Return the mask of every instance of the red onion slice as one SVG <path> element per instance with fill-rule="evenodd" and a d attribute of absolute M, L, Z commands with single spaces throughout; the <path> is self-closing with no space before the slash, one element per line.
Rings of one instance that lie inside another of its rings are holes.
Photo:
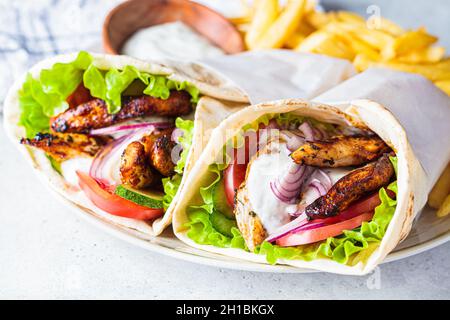
<path fill-rule="evenodd" d="M 297 204 L 296 206 L 296 210 L 294 211 L 288 212 L 289 215 L 293 217 L 297 217 L 304 213 L 305 209 L 306 209 L 306 205 L 302 203 L 303 204 Z"/>
<path fill-rule="evenodd" d="M 184 135 L 184 131 L 183 130 L 179 128 L 175 128 L 172 133 L 171 138 L 172 141 L 176 143 L 179 143 L 179 138 Z"/>
<path fill-rule="evenodd" d="M 91 136 L 92 135 L 108 135 L 120 132 L 146 128 L 150 129 L 152 127 L 160 129 L 172 127 L 174 126 L 173 123 L 167 122 L 147 122 L 145 123 L 125 124 L 121 125 L 106 127 L 107 128 L 94 129 L 90 131 Z"/>
<path fill-rule="evenodd" d="M 317 177 L 325 188 L 326 188 L 327 192 L 331 188 L 333 184 L 331 179 L 329 175 L 325 172 L 323 170 L 317 169 L 316 171 L 316 175 Z"/>
<path fill-rule="evenodd" d="M 319 180 L 315 179 L 314 179 L 310 182 L 310 186 L 315 188 L 318 192 L 320 196 L 324 196 L 327 192 L 327 190 L 322 184 Z"/>
<path fill-rule="evenodd" d="M 291 232 L 294 230 L 303 226 L 309 222 L 307 218 L 306 214 L 302 214 L 295 219 L 279 228 L 267 238 L 264 240 L 269 242 L 273 242 Z"/>
<path fill-rule="evenodd" d="M 298 195 L 300 191 L 299 184 L 292 184 L 280 183 L 278 180 L 274 182 L 276 185 L 278 191 L 280 191 L 283 195 L 284 196 L 290 198 L 296 197 Z"/>
<path fill-rule="evenodd" d="M 109 160 L 110 162 L 114 156 L 120 157 L 122 153 L 124 148 L 130 143 L 139 139 L 145 134 L 149 134 L 156 129 L 152 126 L 148 126 L 131 132 L 116 139 L 109 143 L 100 150 L 95 156 L 91 166 L 89 174 L 93 178 L 101 184 L 103 188 L 107 189 L 111 189 L 116 185 L 116 181 L 114 181 L 108 177 L 108 175 L 104 172 L 106 163 L 107 164 Z M 117 161 L 121 161 L 118 158 Z"/>
<path fill-rule="evenodd" d="M 308 122 L 303 122 L 299 127 L 299 131 L 300 129 L 303 133 L 306 141 L 314 141 L 315 139 L 313 128 L 311 126 Z"/>
<path fill-rule="evenodd" d="M 287 203 L 292 203 L 292 197 L 290 197 L 284 193 L 280 192 L 276 183 L 274 182 L 270 182 L 270 187 L 273 194 L 281 201 Z"/>

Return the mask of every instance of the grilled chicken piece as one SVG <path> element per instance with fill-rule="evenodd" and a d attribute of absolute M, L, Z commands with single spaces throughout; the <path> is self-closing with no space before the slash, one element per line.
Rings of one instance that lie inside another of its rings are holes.
<path fill-rule="evenodd" d="M 129 144 L 124 151 L 121 157 L 120 173 L 122 183 L 126 184 L 136 189 L 140 189 L 154 185 L 161 180 L 161 176 L 173 176 L 175 164 L 172 160 L 171 153 L 175 143 L 171 141 L 171 136 L 173 129 L 165 129 L 143 137 L 140 141 L 135 141 Z"/>
<path fill-rule="evenodd" d="M 330 167 L 330 168 L 361 165 L 379 158 L 383 154 L 391 150 L 380 138 L 375 136 L 371 137 L 359 136 L 339 136 L 326 141 L 307 142 L 291 154 L 292 159 L 299 164 L 318 167 Z"/>
<path fill-rule="evenodd" d="M 152 115 L 167 116 L 178 116 L 188 114 L 192 110 L 189 93 L 182 91 L 177 91 L 173 90 L 169 98 L 165 100 L 145 95 L 138 97 L 125 97 L 122 103 L 122 107 L 118 113 L 109 115 L 105 101 L 98 99 L 94 99 L 88 102 L 81 104 L 62 113 L 51 119 L 51 127 L 53 131 L 58 132 L 81 133 L 87 133 L 92 129 L 107 127 L 120 122 L 135 118 Z"/>
<path fill-rule="evenodd" d="M 238 190 L 236 194 L 235 201 L 235 205 L 234 212 L 236 219 L 238 227 L 244 239 L 249 250 L 253 252 L 255 248 L 259 245 L 267 238 L 268 234 L 263 226 L 261 221 L 255 212 L 251 210 L 250 206 L 250 202 L 247 193 L 248 191 L 244 182 Z"/>
<path fill-rule="evenodd" d="M 138 141 L 134 141 L 128 145 L 121 156 L 120 173 L 122 183 L 137 189 L 141 189 L 153 185 L 158 180 L 159 176 L 158 174 L 150 165 L 144 144 Z"/>
<path fill-rule="evenodd" d="M 150 164 L 158 171 L 165 176 L 170 176 L 174 174 L 175 163 L 172 158 L 172 151 L 176 144 L 176 143 L 171 140 L 171 136 L 173 129 L 172 128 L 168 129 L 162 130 L 160 132 L 152 135 L 147 136 L 142 139 L 142 143 L 146 146 L 146 150 L 147 150 L 150 157 Z"/>
<path fill-rule="evenodd" d="M 110 141 L 110 137 L 90 136 L 82 134 L 43 133 L 39 133 L 32 139 L 22 138 L 20 142 L 22 144 L 32 146 L 43 150 L 50 156 L 57 161 L 61 161 L 80 156 L 90 157 L 95 155 L 106 143 Z"/>
<path fill-rule="evenodd" d="M 394 169 L 389 157 L 392 154 L 385 154 L 377 160 L 362 167 L 354 170 L 336 182 L 329 191 L 325 195 L 320 197 L 306 207 L 305 211 L 307 216 L 311 219 L 324 218 L 336 215 L 347 208 L 350 204 L 366 195 L 378 190 L 382 187 L 387 185 L 394 174 Z"/>

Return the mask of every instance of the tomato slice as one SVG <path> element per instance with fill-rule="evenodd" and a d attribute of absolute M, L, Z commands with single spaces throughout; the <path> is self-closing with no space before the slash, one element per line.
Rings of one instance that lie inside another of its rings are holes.
<path fill-rule="evenodd" d="M 234 200 L 236 192 L 245 179 L 246 172 L 250 157 L 249 150 L 250 139 L 246 136 L 244 145 L 240 148 L 234 150 L 234 155 L 233 160 L 225 170 L 224 173 L 224 177 L 225 191 L 227 202 L 231 207 L 234 207 Z"/>
<path fill-rule="evenodd" d="M 91 177 L 87 174 L 76 170 L 79 180 L 79 185 L 85 194 L 97 207 L 106 212 L 113 215 L 129 218 L 140 220 L 148 220 L 158 218 L 164 213 L 164 209 L 153 209 L 138 205 L 132 202 L 122 198 L 105 190 L 98 184 L 96 180 Z"/>
<path fill-rule="evenodd" d="M 235 163 L 229 165 L 226 169 L 224 173 L 225 195 L 226 195 L 227 203 L 232 207 L 234 207 L 234 201 L 235 195 L 237 190 L 245 179 L 247 165 L 239 164 L 233 164 Z"/>
<path fill-rule="evenodd" d="M 337 236 L 345 230 L 351 230 L 360 226 L 362 222 L 371 220 L 375 209 L 381 202 L 378 191 L 356 202 L 336 216 L 323 219 L 315 219 L 309 222 L 300 228 L 295 232 L 288 234 L 276 241 L 281 246 L 290 246 L 307 244 L 327 239 L 329 237 Z M 395 196 L 395 193 L 389 195 L 390 197 Z"/>
<path fill-rule="evenodd" d="M 327 218 L 321 219 L 314 219 L 309 223 L 316 222 L 320 222 L 328 225 L 348 220 L 357 216 L 363 213 L 373 212 L 376 207 L 381 203 L 378 192 L 376 192 L 364 198 L 359 200 L 351 205 L 346 209 L 335 216 Z"/>
<path fill-rule="evenodd" d="M 285 236 L 281 238 L 276 241 L 277 245 L 282 246 L 294 246 L 307 244 L 316 242 L 324 240 L 330 237 L 333 237 L 341 234 L 345 230 L 351 230 L 361 225 L 365 221 L 370 221 L 375 213 L 371 213 L 364 213 L 345 221 L 340 222 L 312 229 L 308 229 L 297 233 L 292 233 Z"/>
<path fill-rule="evenodd" d="M 91 95 L 89 90 L 82 84 L 84 83 L 80 83 L 73 93 L 67 97 L 66 101 L 69 105 L 69 108 L 72 108 L 89 101 L 93 99 Z"/>

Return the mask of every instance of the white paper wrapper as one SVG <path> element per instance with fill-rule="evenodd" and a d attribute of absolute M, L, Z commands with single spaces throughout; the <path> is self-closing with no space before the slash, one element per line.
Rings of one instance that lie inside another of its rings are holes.
<path fill-rule="evenodd" d="M 373 68 L 353 77 L 319 96 L 313 100 L 337 106 L 345 109 L 351 104 L 351 100 L 360 99 L 368 99 L 379 103 L 391 111 L 404 128 L 415 155 L 419 160 L 428 178 L 426 188 L 429 192 L 450 159 L 450 98 L 425 78 L 419 75 L 378 68 Z"/>
<path fill-rule="evenodd" d="M 218 57 L 202 60 L 201 63 L 221 73 L 246 92 L 251 103 L 255 104 L 267 101 L 289 98 L 295 98 L 310 99 L 324 92 L 356 74 L 353 65 L 348 61 L 320 55 L 301 53 L 288 50 L 262 50 L 222 57 Z"/>

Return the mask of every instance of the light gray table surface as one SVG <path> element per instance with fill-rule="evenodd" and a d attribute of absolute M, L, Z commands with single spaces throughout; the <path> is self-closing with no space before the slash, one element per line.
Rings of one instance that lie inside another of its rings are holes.
<path fill-rule="evenodd" d="M 34 175 L 31 169 L 7 139 L 1 127 L 0 137 L 0 298 L 113 299 L 127 298 L 144 299 L 160 298 L 171 299 L 345 299 L 450 299 L 450 242 L 412 257 L 383 265 L 372 274 L 362 277 L 341 276 L 321 273 L 307 274 L 276 274 L 248 272 L 214 268 L 181 261 L 135 247 L 103 232 L 78 217 L 53 198 Z M 448 23 L 445 19 L 449 12 L 449 1 L 344 1 L 345 5 L 338 1 L 325 1 L 325 7 L 353 9 L 363 14 L 369 4 L 379 4 L 383 15 L 394 19 L 406 27 L 427 26 L 430 31 L 442 37 L 442 43 L 449 49 Z"/>

